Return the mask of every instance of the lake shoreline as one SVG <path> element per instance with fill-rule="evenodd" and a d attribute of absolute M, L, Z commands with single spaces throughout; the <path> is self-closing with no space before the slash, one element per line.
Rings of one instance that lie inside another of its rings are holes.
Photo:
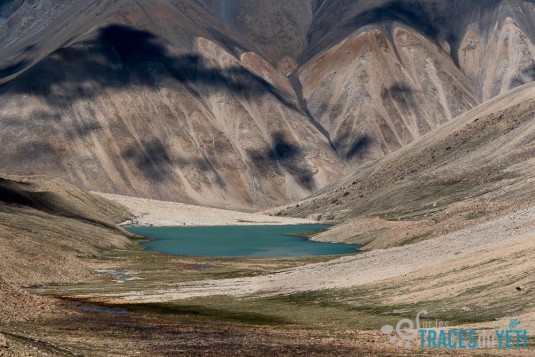
<path fill-rule="evenodd" d="M 314 224 L 308 225 L 279 225 L 245 226 L 217 226 L 139 227 L 128 226 L 127 230 L 132 233 L 149 239 L 139 244 L 148 251 L 171 255 L 189 257 L 245 258 L 290 258 L 312 256 L 328 256 L 339 257 L 345 255 L 352 255 L 359 252 L 359 246 L 337 243 L 315 242 L 304 236 L 306 234 L 313 234 L 319 230 L 325 230 L 330 226 Z"/>

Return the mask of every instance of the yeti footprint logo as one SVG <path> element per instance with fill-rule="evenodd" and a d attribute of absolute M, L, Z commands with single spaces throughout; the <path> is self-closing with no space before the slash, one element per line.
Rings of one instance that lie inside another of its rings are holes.
<path fill-rule="evenodd" d="M 390 335 L 389 342 L 400 347 L 410 347 L 412 341 L 416 338 L 418 334 L 417 330 L 420 329 L 420 317 L 422 314 L 427 315 L 427 311 L 422 309 L 416 316 L 416 329 L 413 321 L 409 319 L 405 318 L 400 320 L 397 324 L 395 328 L 390 325 L 385 325 L 381 328 L 381 332 L 386 335 Z M 391 334 L 396 330 L 397 336 Z"/>
<path fill-rule="evenodd" d="M 509 328 L 512 330 L 515 330 L 520 324 L 521 326 L 521 324 L 520 320 L 516 319 L 512 319 L 509 324 Z"/>

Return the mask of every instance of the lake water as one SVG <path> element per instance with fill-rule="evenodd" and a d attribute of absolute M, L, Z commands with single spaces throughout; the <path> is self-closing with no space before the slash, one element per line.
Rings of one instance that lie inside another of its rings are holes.
<path fill-rule="evenodd" d="M 300 237 L 288 236 L 292 234 L 315 231 L 321 229 L 328 229 L 326 225 L 290 225 L 286 226 L 227 226 L 205 227 L 125 227 L 128 231 L 152 239 L 142 243 L 148 250 L 176 255 L 189 256 L 236 257 L 281 257 L 348 254 L 357 252 L 359 247 L 352 245 L 315 242 Z"/>

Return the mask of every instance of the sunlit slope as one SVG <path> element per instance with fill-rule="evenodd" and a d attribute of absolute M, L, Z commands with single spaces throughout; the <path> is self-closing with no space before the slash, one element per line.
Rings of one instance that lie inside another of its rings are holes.
<path fill-rule="evenodd" d="M 535 197 L 534 182 L 535 138 L 535 84 L 529 84 L 494 99 L 474 109 L 398 151 L 381 159 L 359 167 L 339 183 L 324 190 L 315 197 L 283 210 L 284 214 L 307 216 L 347 223 L 324 235 L 333 239 L 369 244 L 368 248 L 409 243 L 470 225 L 533 204 Z"/>

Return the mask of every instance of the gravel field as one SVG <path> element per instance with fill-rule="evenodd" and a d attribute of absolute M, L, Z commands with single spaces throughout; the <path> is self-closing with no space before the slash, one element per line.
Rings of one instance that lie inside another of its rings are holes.
<path fill-rule="evenodd" d="M 141 226 L 214 226 L 237 225 L 292 225 L 318 223 L 312 220 L 306 219 L 282 217 L 276 217 L 265 214 L 240 212 L 236 211 L 197 206 L 173 202 L 131 197 L 105 193 L 93 192 L 105 198 L 123 205 L 127 207 L 135 216 L 133 220 L 122 223 L 127 224 Z"/>

